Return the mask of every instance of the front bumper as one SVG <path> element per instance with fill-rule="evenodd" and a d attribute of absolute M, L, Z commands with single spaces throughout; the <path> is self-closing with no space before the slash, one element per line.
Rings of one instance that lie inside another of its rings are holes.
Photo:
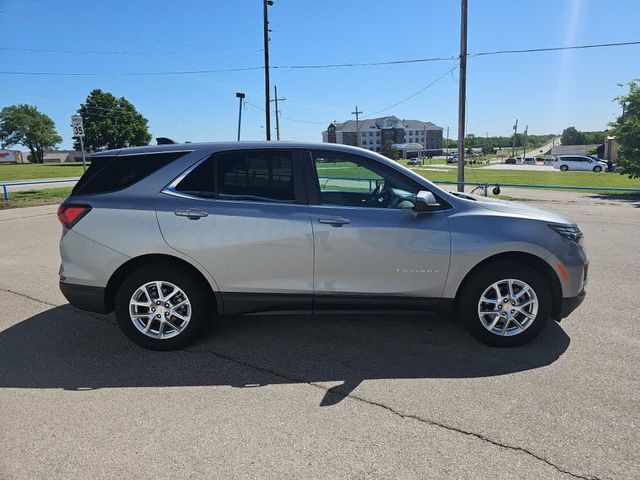
<path fill-rule="evenodd" d="M 561 307 L 560 312 L 560 316 L 559 320 L 566 317 L 572 313 L 584 300 L 586 294 L 586 290 L 582 290 L 582 292 L 578 296 L 574 297 L 563 298 Z"/>
<path fill-rule="evenodd" d="M 101 287 L 90 286 L 60 282 L 60 289 L 62 293 L 72 306 L 82 310 L 103 314 L 107 312 L 105 300 L 105 288 Z"/>

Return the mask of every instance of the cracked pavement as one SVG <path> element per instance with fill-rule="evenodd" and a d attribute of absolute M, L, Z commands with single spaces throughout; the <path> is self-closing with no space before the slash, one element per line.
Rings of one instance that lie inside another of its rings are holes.
<path fill-rule="evenodd" d="M 640 229 L 640 210 L 637 203 L 562 192 L 562 202 L 526 195 L 542 207 L 556 210 L 578 222 L 583 230 L 591 262 L 589 292 L 583 305 L 560 325 L 555 323 L 530 345 L 511 350 L 487 348 L 474 341 L 455 323 L 446 322 L 436 315 L 384 315 L 260 316 L 224 319 L 197 343 L 179 352 L 148 352 L 133 345 L 121 334 L 112 317 L 88 314 L 69 307 L 57 289 L 59 227 L 52 206 L 0 211 L 0 296 L 3 306 L 0 333 L 0 479 L 65 478 L 341 478 L 595 479 L 640 477 L 639 404 L 640 331 L 638 327 L 640 255 L 635 250 Z"/>

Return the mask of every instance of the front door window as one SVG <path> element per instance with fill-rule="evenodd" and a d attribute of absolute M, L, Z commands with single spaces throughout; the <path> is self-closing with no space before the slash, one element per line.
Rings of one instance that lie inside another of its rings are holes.
<path fill-rule="evenodd" d="M 394 170 L 380 163 L 361 156 L 342 152 L 320 151 L 313 151 L 312 154 L 317 174 L 321 205 L 380 208 L 413 208 L 415 197 L 420 189 L 419 185 L 409 178 Z"/>

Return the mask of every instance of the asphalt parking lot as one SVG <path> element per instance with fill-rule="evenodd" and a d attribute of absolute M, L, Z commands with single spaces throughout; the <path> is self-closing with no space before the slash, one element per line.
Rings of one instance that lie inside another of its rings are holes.
<path fill-rule="evenodd" d="M 52 206 L 0 210 L 0 479 L 105 478 L 371 478 L 566 479 L 640 478 L 640 326 L 640 253 L 640 202 L 588 195 L 531 192 L 533 203 L 558 211 L 578 222 L 584 232 L 591 262 L 588 295 L 582 306 L 560 324 L 552 324 L 534 343 L 515 349 L 493 349 L 475 342 L 456 324 L 432 315 L 267 316 L 227 319 L 205 338 L 184 351 L 160 353 L 142 350 L 125 339 L 111 317 L 82 313 L 67 305 L 57 288 L 59 226 Z"/>

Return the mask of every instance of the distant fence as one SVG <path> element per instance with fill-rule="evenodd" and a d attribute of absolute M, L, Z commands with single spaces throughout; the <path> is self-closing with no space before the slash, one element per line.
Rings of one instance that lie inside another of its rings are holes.
<path fill-rule="evenodd" d="M 466 186 L 482 187 L 483 195 L 488 196 L 489 188 L 498 189 L 502 187 L 507 187 L 531 189 L 552 189 L 561 190 L 594 191 L 629 193 L 640 194 L 640 188 L 612 187 L 575 186 L 553 185 L 529 184 L 496 183 L 488 182 L 461 182 Z M 3 195 L 4 201 L 9 201 L 9 187 L 16 186 L 62 183 L 71 182 L 77 182 L 80 178 L 66 178 L 62 179 L 35 180 L 4 182 L 0 184 L 3 190 Z M 369 188 L 372 189 L 377 179 L 353 178 L 346 178 L 330 177 L 331 180 L 354 181 L 364 181 L 369 182 Z M 432 183 L 447 185 L 457 185 L 459 182 L 451 181 L 436 181 Z M 329 177 L 320 177 L 326 179 Z"/>
<path fill-rule="evenodd" d="M 77 182 L 80 178 L 66 178 L 64 179 L 33 180 L 19 181 L 6 182 L 0 183 L 0 187 L 1 185 L 3 190 L 3 195 L 4 201 L 9 201 L 9 187 L 12 186 L 28 185 L 47 184 L 61 183 L 72 182 Z"/>
<path fill-rule="evenodd" d="M 477 182 L 461 182 L 466 186 L 470 186 L 483 187 L 483 192 L 484 196 L 488 196 L 488 189 L 492 187 L 500 189 L 502 187 L 524 188 L 535 189 L 575 190 L 580 191 L 610 191 L 624 193 L 635 193 L 640 194 L 640 187 L 636 188 L 618 187 L 603 187 L 581 186 L 548 185 L 534 184 L 523 184 L 501 183 Z M 436 181 L 432 183 L 438 184 L 457 185 L 459 182 L 451 181 Z"/>

